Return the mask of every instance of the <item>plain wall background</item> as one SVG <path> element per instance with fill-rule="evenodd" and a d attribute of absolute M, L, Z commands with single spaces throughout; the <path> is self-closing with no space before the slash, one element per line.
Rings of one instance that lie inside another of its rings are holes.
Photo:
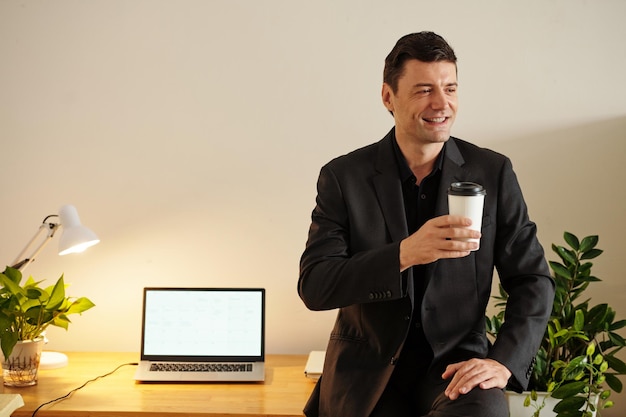
<path fill-rule="evenodd" d="M 90 297 L 98 307 L 74 319 L 69 331 L 51 329 L 48 350 L 139 351 L 141 289 L 145 286 L 262 286 L 267 288 L 267 352 L 272 353 L 301 353 L 324 348 L 336 312 L 308 312 L 296 294 L 299 258 L 305 243 L 319 169 L 329 159 L 382 138 L 393 124 L 380 99 L 383 59 L 401 35 L 420 30 L 438 31 L 457 50 L 461 103 L 453 134 L 508 155 L 512 159 L 549 260 L 551 242 L 561 243 L 564 229 L 582 236 L 598 233 L 604 254 L 596 260 L 595 273 L 605 281 L 591 289 L 594 301 L 612 303 L 621 319 L 626 317 L 626 286 L 622 265 L 625 225 L 626 88 L 625 1 L 541 0 L 512 3 L 486 0 L 421 2 L 417 1 L 200 1 L 180 0 L 22 1 L 0 0 L 0 255 L 8 265 L 36 231 L 43 218 L 68 202 L 76 206 L 83 222 L 100 236 L 101 244 L 80 255 L 56 256 L 57 237 L 25 272 L 39 279 L 55 279 L 64 272 L 70 295 Z M 609 416 L 626 409 L 623 398 Z"/>

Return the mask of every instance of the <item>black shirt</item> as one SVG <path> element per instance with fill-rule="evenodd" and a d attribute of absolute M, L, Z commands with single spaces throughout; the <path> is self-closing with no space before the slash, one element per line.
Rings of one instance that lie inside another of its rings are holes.
<path fill-rule="evenodd" d="M 423 179 L 420 184 L 416 184 L 416 178 L 407 163 L 394 137 L 393 144 L 403 192 L 404 206 L 409 235 L 414 233 L 428 220 L 435 216 L 435 210 L 445 150 L 445 143 L 430 174 Z M 425 265 L 412 266 L 414 283 L 414 295 L 415 305 L 412 317 L 409 335 L 405 343 L 405 348 L 417 349 L 420 354 L 432 356 L 432 352 L 426 340 L 422 330 L 420 314 L 420 308 L 425 288 Z"/>

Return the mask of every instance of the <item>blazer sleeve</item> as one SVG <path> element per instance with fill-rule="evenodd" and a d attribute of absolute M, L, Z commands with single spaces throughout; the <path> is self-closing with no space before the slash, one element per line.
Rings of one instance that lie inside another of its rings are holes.
<path fill-rule="evenodd" d="M 392 242 L 385 228 L 385 222 L 380 212 L 373 209 L 379 206 L 371 186 L 354 165 L 346 167 L 346 160 L 342 164 L 330 163 L 321 169 L 317 185 L 318 192 L 307 242 L 300 263 L 300 274 L 298 284 L 298 292 L 306 306 L 313 310 L 326 310 L 358 304 L 401 298 L 406 295 L 406 280 L 400 272 L 399 257 L 399 242 Z"/>
<path fill-rule="evenodd" d="M 505 321 L 488 356 L 504 364 L 512 373 L 510 388 L 519 391 L 527 388 L 535 362 L 535 357 L 544 334 L 551 311 L 554 297 L 554 282 L 550 275 L 543 249 L 536 236 L 536 225 L 529 220 L 526 207 L 519 184 L 512 168 L 510 160 L 506 159 L 500 178 L 497 217 L 497 230 L 494 248 L 495 263 L 500 281 L 509 296 L 505 312 Z"/>

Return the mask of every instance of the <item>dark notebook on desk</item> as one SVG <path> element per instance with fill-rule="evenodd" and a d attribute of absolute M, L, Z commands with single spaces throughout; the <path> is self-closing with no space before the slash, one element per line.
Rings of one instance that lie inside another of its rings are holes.
<path fill-rule="evenodd" d="M 135 376 L 136 381 L 264 381 L 265 290 L 260 288 L 153 288 L 144 288 L 141 345 L 141 360 Z"/>

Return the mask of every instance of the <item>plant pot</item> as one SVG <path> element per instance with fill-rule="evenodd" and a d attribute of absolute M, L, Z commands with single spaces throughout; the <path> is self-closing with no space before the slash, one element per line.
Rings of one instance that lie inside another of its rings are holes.
<path fill-rule="evenodd" d="M 3 371 L 3 382 L 5 386 L 20 387 L 36 385 L 37 381 L 37 377 L 44 341 L 43 337 L 39 337 L 34 340 L 18 341 L 8 359 L 3 357 L 2 367 Z"/>
<path fill-rule="evenodd" d="M 533 417 L 538 407 L 544 405 L 539 414 L 539 417 L 556 417 L 557 415 L 553 410 L 554 406 L 561 400 L 552 397 L 546 392 L 537 392 L 537 401 L 535 402 L 531 401 L 531 404 L 527 407 L 524 406 L 524 401 L 530 392 L 517 393 L 512 391 L 506 391 L 507 400 L 509 405 L 510 413 L 510 417 Z M 596 411 L 592 412 L 592 416 L 596 417 Z"/>

